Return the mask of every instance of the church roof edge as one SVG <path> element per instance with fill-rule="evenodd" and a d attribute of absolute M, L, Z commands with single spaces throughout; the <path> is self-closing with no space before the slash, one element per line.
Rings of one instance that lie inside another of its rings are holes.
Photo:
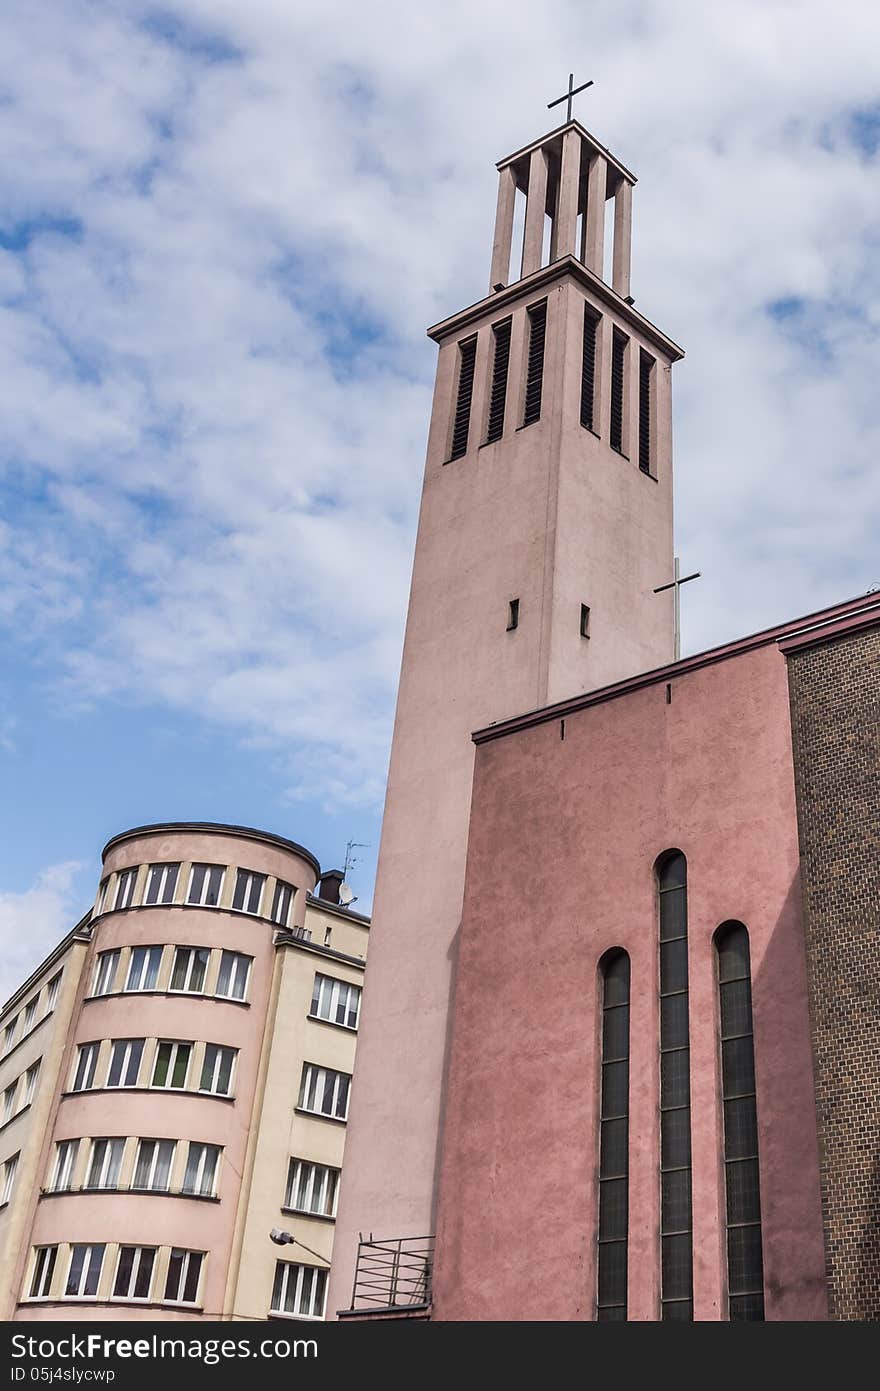
<path fill-rule="evenodd" d="M 880 625 L 880 594 L 868 593 L 787 622 L 609 685 L 474 731 L 471 738 L 478 745 L 613 699 L 775 643 L 783 653 L 834 639 L 858 627 Z"/>
<path fill-rule="evenodd" d="M 603 155 L 622 177 L 632 184 L 637 183 L 637 177 L 611 153 L 609 149 L 605 146 L 575 118 L 567 122 L 528 144 L 510 155 L 497 162 L 496 167 L 499 171 L 529 154 L 533 151 L 570 129 L 576 129 L 580 134 L 592 147 Z"/>
<path fill-rule="evenodd" d="M 532 293 L 565 274 L 571 274 L 633 326 L 640 330 L 646 338 L 667 355 L 673 362 L 681 360 L 685 355 L 684 349 L 665 334 L 573 255 L 568 254 L 476 302 L 428 328 L 427 335 L 436 342 L 466 327 L 491 309 L 502 308 L 514 300 Z"/>

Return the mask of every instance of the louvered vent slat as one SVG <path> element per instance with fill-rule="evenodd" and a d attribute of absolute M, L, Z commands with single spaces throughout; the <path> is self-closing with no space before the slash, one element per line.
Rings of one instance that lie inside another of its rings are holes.
<path fill-rule="evenodd" d="M 582 380 L 580 415 L 581 425 L 591 430 L 594 429 L 595 360 L 597 319 L 585 303 L 584 313 Z"/>
<path fill-rule="evenodd" d="M 653 359 L 643 351 L 640 351 L 639 408 L 639 467 L 643 472 L 650 473 L 651 453 L 651 390 Z"/>
<path fill-rule="evenodd" d="M 624 374 L 626 338 L 615 331 L 612 346 L 611 385 L 610 446 L 618 452 L 622 452 L 623 440 Z"/>
<path fill-rule="evenodd" d="M 546 301 L 528 310 L 530 328 L 523 424 L 528 425 L 540 419 L 541 410 L 546 322 L 546 307 Z"/>
<path fill-rule="evenodd" d="M 455 416 L 454 418 L 450 461 L 463 456 L 467 450 L 474 379 L 477 339 L 473 337 L 460 345 L 459 381 Z"/>
<path fill-rule="evenodd" d="M 510 348 L 511 321 L 508 320 L 494 328 L 494 357 L 486 442 L 491 442 L 501 438 L 503 432 L 507 390 Z"/>

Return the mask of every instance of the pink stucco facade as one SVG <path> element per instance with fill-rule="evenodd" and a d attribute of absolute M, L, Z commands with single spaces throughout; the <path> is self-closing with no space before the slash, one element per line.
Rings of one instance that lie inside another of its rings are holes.
<path fill-rule="evenodd" d="M 659 1037 L 656 860 L 673 847 L 687 856 L 688 888 L 695 1319 L 727 1318 L 718 994 L 713 933 L 731 918 L 745 924 L 750 934 L 766 1312 L 768 1320 L 815 1320 L 827 1317 L 822 1229 L 786 664 L 773 633 L 709 659 L 692 660 L 496 736 L 478 735 L 442 1149 L 433 1314 L 436 1319 L 588 1320 L 595 1318 L 600 998 L 599 960 L 609 948 L 625 948 L 631 959 L 628 1318 L 647 1321 L 659 1318 Z"/>

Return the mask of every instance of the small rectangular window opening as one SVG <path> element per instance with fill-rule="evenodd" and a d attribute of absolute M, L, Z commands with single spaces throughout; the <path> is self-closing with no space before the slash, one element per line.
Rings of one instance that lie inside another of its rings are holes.
<path fill-rule="evenodd" d="M 513 631 L 518 627 L 519 617 L 519 608 L 520 602 L 518 598 L 509 601 L 509 605 L 507 631 Z"/>
<path fill-rule="evenodd" d="M 580 637 L 590 639 L 590 607 L 585 604 L 581 604 L 580 609 Z"/>

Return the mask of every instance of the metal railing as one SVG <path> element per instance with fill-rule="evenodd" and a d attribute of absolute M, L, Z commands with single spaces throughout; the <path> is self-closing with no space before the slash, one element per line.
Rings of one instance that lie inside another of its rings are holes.
<path fill-rule="evenodd" d="M 430 1304 L 434 1245 L 434 1237 L 388 1239 L 384 1240 L 364 1239 L 362 1235 L 359 1242 L 351 1308 L 387 1309 L 401 1307 L 422 1307 Z"/>

